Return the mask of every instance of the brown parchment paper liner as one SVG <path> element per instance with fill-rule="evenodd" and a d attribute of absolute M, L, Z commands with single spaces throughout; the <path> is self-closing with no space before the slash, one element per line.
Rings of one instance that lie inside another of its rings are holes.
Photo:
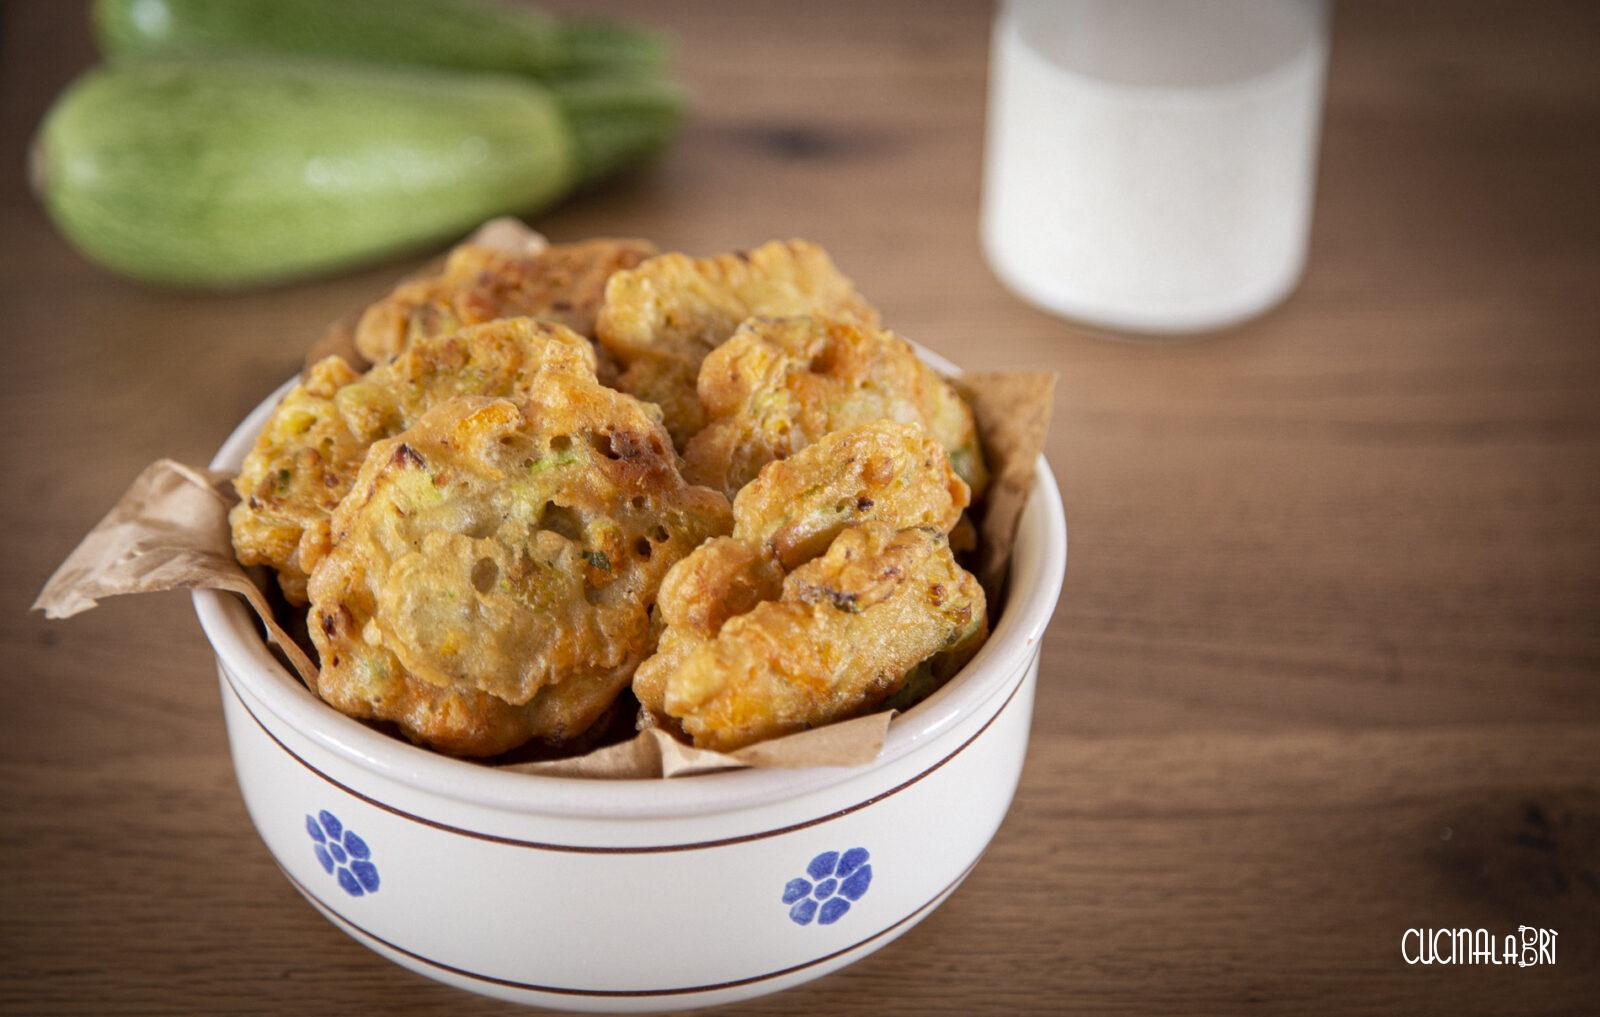
<path fill-rule="evenodd" d="M 239 594 L 251 605 L 268 633 L 314 695 L 318 668 L 279 624 L 264 593 L 234 558 L 227 513 L 237 499 L 227 475 L 162 459 L 146 468 L 114 507 L 53 574 L 32 607 L 50 618 L 66 618 L 94 607 L 98 599 L 117 594 L 200 588 L 220 589 Z M 972 406 L 993 478 L 976 520 L 981 540 L 974 567 L 989 599 L 991 618 L 999 613 L 1017 522 L 1034 481 L 1034 468 L 1048 429 L 1055 375 L 1047 372 L 969 373 L 955 382 Z M 661 729 L 646 729 L 627 742 L 608 745 L 578 757 L 501 765 L 501 769 L 525 773 L 601 779 L 667 778 L 734 768 L 792 768 L 863 765 L 878 757 L 894 712 L 881 712 L 762 742 L 728 754 L 686 746 Z M 497 220 L 481 229 L 473 241 L 507 244 L 508 249 L 537 250 L 545 241 L 514 220 Z M 352 342 L 356 314 L 331 327 L 316 349 L 323 356 L 336 353 L 365 368 Z"/>
<path fill-rule="evenodd" d="M 1043 449 L 1053 407 L 1053 396 L 1057 375 L 1053 372 L 965 373 L 952 381 L 972 408 L 991 471 L 991 484 L 983 500 L 978 527 L 980 537 L 974 572 L 983 587 L 993 615 L 1001 602 L 1018 521 L 1035 481 L 1036 459 Z"/>
<path fill-rule="evenodd" d="M 221 589 L 241 595 L 260 617 L 269 635 L 308 685 L 315 683 L 317 668 L 296 642 L 278 625 L 266 597 L 234 558 L 227 514 L 236 499 L 229 475 L 161 459 L 144 469 L 120 500 L 51 576 L 32 607 L 52 619 L 66 618 L 95 607 L 99 598 L 121 594 L 195 588 Z"/>
<path fill-rule="evenodd" d="M 659 728 L 645 729 L 630 741 L 602 747 L 580 757 L 500 766 L 501 770 L 555 776 L 609 779 L 669 778 L 736 768 L 791 768 L 864 765 L 877 758 L 895 711 L 883 711 L 748 746 L 728 754 L 687 746 Z"/>

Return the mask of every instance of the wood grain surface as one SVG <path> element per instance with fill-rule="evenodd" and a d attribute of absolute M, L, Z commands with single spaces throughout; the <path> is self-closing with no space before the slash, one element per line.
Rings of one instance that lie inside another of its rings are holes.
<path fill-rule="evenodd" d="M 1063 487 L 1072 539 L 1065 596 L 1048 635 L 1028 765 L 1013 810 L 982 865 L 948 904 L 897 943 L 841 973 L 738 1009 L 754 1014 L 1193 1013 L 1594 1013 L 1600 994 L 1600 132 L 1600 9 L 1591 4 L 1346 4 L 1337 13 L 1312 258 L 1303 284 L 1286 304 L 1253 324 L 1197 344 L 1140 346 L 1095 338 L 1017 303 L 986 270 L 976 240 L 989 8 L 985 4 L 762 1 L 607 7 L 673 28 L 696 114 L 661 164 L 536 220 L 555 239 L 631 233 L 700 253 L 798 234 L 823 242 L 898 330 L 975 369 L 1051 366 L 1062 374 L 1049 453 Z M 0 649 L 7 664 L 0 736 L 0 1010 L 20 1014 L 483 1014 L 516 1012 L 405 973 L 345 938 L 293 893 L 252 831 L 231 777 L 211 657 L 184 596 L 129 597 L 62 624 L 26 612 L 44 578 L 146 462 L 163 455 L 200 463 L 247 410 L 290 373 L 321 325 L 373 297 L 418 258 L 268 293 L 201 297 L 146 289 L 96 271 L 57 239 L 20 175 L 27 140 L 52 95 L 94 59 L 78 4 L 10 2 L 0 9 L 0 535 Z M 1523 923 L 1560 932 L 1555 967 L 1407 967 L 1399 953 L 1405 928 L 1466 926 L 1507 933 Z"/>

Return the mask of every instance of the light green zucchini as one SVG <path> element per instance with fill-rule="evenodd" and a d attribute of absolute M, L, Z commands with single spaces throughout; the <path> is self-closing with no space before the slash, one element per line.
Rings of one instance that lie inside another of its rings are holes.
<path fill-rule="evenodd" d="M 124 62 L 90 72 L 69 88 L 46 117 L 32 155 L 35 186 L 60 230 L 89 258 L 132 277 L 168 284 L 227 287 L 275 281 L 353 264 L 462 233 L 495 214 L 537 211 L 592 177 L 614 170 L 661 145 L 675 127 L 680 101 L 666 85 L 645 80 L 578 83 L 553 89 L 523 78 L 410 69 L 399 71 L 311 62 L 158 60 Z"/>

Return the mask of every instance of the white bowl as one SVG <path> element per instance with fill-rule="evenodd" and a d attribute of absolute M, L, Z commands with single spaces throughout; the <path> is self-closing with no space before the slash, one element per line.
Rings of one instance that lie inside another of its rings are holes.
<path fill-rule="evenodd" d="M 1026 749 L 1041 639 L 1062 590 L 1067 534 L 1055 480 L 1042 457 L 1015 547 L 1009 598 L 989 641 L 958 677 L 891 724 L 880 758 L 865 767 L 734 771 L 670 780 L 593 781 L 501 772 L 419 749 L 345 717 L 317 699 L 269 652 L 242 600 L 214 591 L 195 591 L 194 606 L 218 659 L 227 730 L 243 799 L 264 842 L 292 884 L 335 925 L 383 956 L 428 977 L 485 995 L 552 1008 L 618 1012 L 697 1007 L 746 999 L 810 980 L 861 958 L 901 935 L 937 907 L 971 871 L 1008 810 Z M 222 446 L 211 466 L 235 471 L 287 385 L 253 411 Z M 814 911 L 802 901 L 826 896 L 833 895 Z"/>

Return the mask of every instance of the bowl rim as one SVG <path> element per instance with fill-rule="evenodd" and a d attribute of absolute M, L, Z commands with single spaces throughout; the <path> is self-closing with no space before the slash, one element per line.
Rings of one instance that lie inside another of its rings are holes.
<path fill-rule="evenodd" d="M 362 770 L 429 794 L 502 811 L 579 820 L 688 818 L 757 807 L 819 791 L 884 768 L 953 729 L 997 697 L 1031 663 L 1059 600 L 1065 573 L 1067 533 L 1062 503 L 1053 472 L 1041 454 L 1034 470 L 1034 485 L 1021 517 L 1013 553 L 1006 609 L 980 652 L 934 695 L 892 721 L 877 760 L 860 766 L 729 770 L 676 779 L 596 779 L 503 771 L 414 746 L 342 714 L 319 699 L 270 652 L 242 598 L 215 589 L 192 590 L 193 607 L 231 689 L 235 679 L 279 721 L 330 754 Z M 211 469 L 235 472 L 281 397 L 300 379 L 288 379 L 253 409 L 231 433 L 210 462 Z M 951 376 L 960 373 L 945 359 L 920 348 L 922 357 Z"/>

